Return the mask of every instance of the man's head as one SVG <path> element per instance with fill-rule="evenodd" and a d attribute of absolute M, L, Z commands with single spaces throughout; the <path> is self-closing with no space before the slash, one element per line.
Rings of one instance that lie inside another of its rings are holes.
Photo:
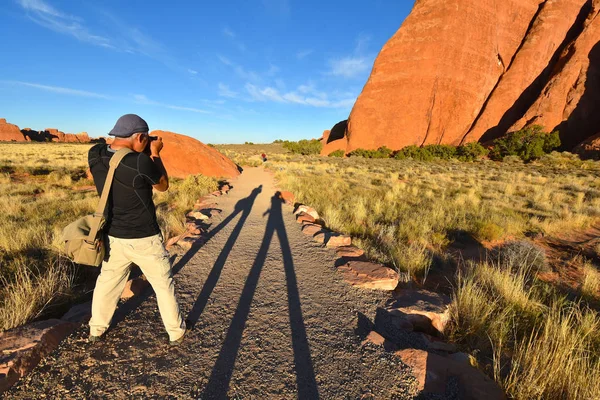
<path fill-rule="evenodd" d="M 113 129 L 108 134 L 115 137 L 114 144 L 132 149 L 137 152 L 143 152 L 149 141 L 148 137 L 149 127 L 145 120 L 134 114 L 127 114 L 120 117 L 117 121 Z"/>

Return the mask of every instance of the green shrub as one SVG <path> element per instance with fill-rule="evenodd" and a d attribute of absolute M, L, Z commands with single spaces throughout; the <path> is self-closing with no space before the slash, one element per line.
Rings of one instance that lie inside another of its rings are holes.
<path fill-rule="evenodd" d="M 495 140 L 493 149 L 490 153 L 491 158 L 499 161 L 508 156 L 517 156 L 527 162 L 541 158 L 545 154 L 549 153 L 558 148 L 561 144 L 558 132 L 553 132 L 549 134 L 544 132 L 542 126 L 536 125 L 514 132 L 510 133 L 506 136 Z"/>
<path fill-rule="evenodd" d="M 377 159 L 390 158 L 392 154 L 392 150 L 384 146 L 383 146 L 375 150 L 357 149 L 348 154 L 351 157 L 376 158 Z"/>
<path fill-rule="evenodd" d="M 415 145 L 411 145 L 403 148 L 394 155 L 394 158 L 399 160 L 406 159 L 411 159 L 419 161 L 430 161 L 434 159 L 434 156 L 430 153 L 428 149 L 426 148 L 419 147 Z"/>
<path fill-rule="evenodd" d="M 457 156 L 460 161 L 474 161 L 485 157 L 489 154 L 489 150 L 484 147 L 478 142 L 471 142 L 473 143 L 468 143 L 464 145 L 457 147 Z"/>
<path fill-rule="evenodd" d="M 283 143 L 283 147 L 288 150 L 292 153 L 297 154 L 308 155 L 312 155 L 319 154 L 322 149 L 322 145 L 321 141 L 314 139 L 310 140 L 301 140 L 297 142 L 285 141 Z"/>
<path fill-rule="evenodd" d="M 449 145 L 428 145 L 423 147 L 423 150 L 427 151 L 434 158 L 445 160 L 449 160 L 456 157 L 457 153 L 457 147 Z"/>
<path fill-rule="evenodd" d="M 337 150 L 332 152 L 327 156 L 332 157 L 338 157 L 340 158 L 344 156 L 345 155 L 345 151 L 343 150 Z"/>

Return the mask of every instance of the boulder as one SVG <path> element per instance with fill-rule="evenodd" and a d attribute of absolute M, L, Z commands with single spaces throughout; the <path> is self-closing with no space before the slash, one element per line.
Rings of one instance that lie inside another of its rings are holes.
<path fill-rule="evenodd" d="M 343 126 L 337 124 L 331 131 L 329 130 L 324 131 L 322 142 L 323 146 L 320 155 L 327 156 L 333 152 L 339 150 L 345 151 L 347 146 L 346 133 L 347 121 L 342 121 Z M 336 136 L 340 136 L 337 132 L 342 129 L 341 133 L 341 138 Z M 333 137 L 331 134 L 333 131 Z"/>
<path fill-rule="evenodd" d="M 191 174 L 202 174 L 207 176 L 232 178 L 238 176 L 239 172 L 237 165 L 214 148 L 210 147 L 195 139 L 187 136 L 171 132 L 157 130 L 149 134 L 163 138 L 164 145 L 161 155 L 164 165 L 170 176 L 184 178 Z"/>
<path fill-rule="evenodd" d="M 371 331 L 362 342 L 361 345 L 364 346 L 368 343 L 373 344 L 371 345 L 379 346 L 383 347 L 385 351 L 394 351 L 398 350 L 398 346 L 392 342 L 386 339 L 381 335 L 375 331 Z"/>
<path fill-rule="evenodd" d="M 302 226 L 302 232 L 307 235 L 312 236 L 322 231 L 323 227 L 317 224 L 316 224 L 309 223 Z"/>
<path fill-rule="evenodd" d="M 326 242 L 326 247 L 331 248 L 337 248 L 343 246 L 350 246 L 352 242 L 351 238 L 350 236 L 336 233 L 331 235 L 330 235 Z"/>
<path fill-rule="evenodd" d="M 468 400 L 478 400 L 482 399 L 491 400 L 502 400 L 506 398 L 503 392 L 493 380 L 477 369 L 443 356 L 422 350 L 412 349 L 404 349 L 395 353 L 402 361 L 402 362 L 410 367 L 418 383 L 418 388 L 422 394 L 429 394 L 442 395 L 446 394 L 449 378 L 454 377 L 458 379 L 459 393 L 458 398 Z"/>
<path fill-rule="evenodd" d="M 288 191 L 282 191 L 278 193 L 280 198 L 284 203 L 291 205 L 294 204 L 295 198 L 294 194 Z"/>
<path fill-rule="evenodd" d="M 365 251 L 355 246 L 349 245 L 347 246 L 341 246 L 336 249 L 336 254 L 338 257 L 351 258 L 358 258 L 363 256 Z"/>
<path fill-rule="evenodd" d="M 208 220 L 209 218 L 208 216 L 203 213 L 199 211 L 192 211 L 185 215 L 189 218 L 202 221 L 204 220 Z"/>
<path fill-rule="evenodd" d="M 15 141 L 22 142 L 26 141 L 25 136 L 21 132 L 18 126 L 13 124 L 7 123 L 5 118 L 0 118 L 0 141 Z"/>
<path fill-rule="evenodd" d="M 65 337 L 71 333 L 79 324 L 57 319 L 36 322 L 0 333 L 0 394 L 9 388 L 19 379 L 31 371 L 39 362 L 44 357 L 53 351 Z"/>
<path fill-rule="evenodd" d="M 337 268 L 343 275 L 345 281 L 350 284 L 357 287 L 362 288 L 380 290 L 394 290 L 399 283 L 399 277 L 397 272 L 380 264 L 363 261 L 350 261 Z"/>
<path fill-rule="evenodd" d="M 376 314 L 374 322 L 376 331 L 388 340 L 396 344 L 404 344 L 405 340 L 404 339 L 408 332 L 413 332 L 414 329 L 412 325 L 405 317 L 393 314 L 382 308 L 377 308 Z"/>
<path fill-rule="evenodd" d="M 589 138 L 585 141 L 576 146 L 573 152 L 577 154 L 582 158 L 587 159 L 600 160 L 600 133 L 599 133 Z"/>
<path fill-rule="evenodd" d="M 315 223 L 316 219 L 312 216 L 303 212 L 302 212 L 298 214 L 296 220 L 299 223 L 307 222 L 310 223 Z"/>
<path fill-rule="evenodd" d="M 443 334 L 450 319 L 450 314 L 449 309 L 450 299 L 444 295 L 424 290 L 410 290 L 401 290 L 387 306 L 388 311 L 394 314 L 406 317 L 413 325 L 417 331 L 423 332 L 434 335 L 438 335 Z"/>

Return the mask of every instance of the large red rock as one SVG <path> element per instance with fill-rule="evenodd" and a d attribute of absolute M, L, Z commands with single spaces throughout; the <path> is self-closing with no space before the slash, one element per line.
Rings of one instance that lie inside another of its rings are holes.
<path fill-rule="evenodd" d="M 46 128 L 44 132 L 52 136 L 52 141 L 64 143 L 90 143 L 91 140 L 87 133 L 88 132 L 82 132 L 77 134 L 65 133 L 54 128 Z"/>
<path fill-rule="evenodd" d="M 27 141 L 17 125 L 11 124 L 6 122 L 6 119 L 0 117 L 0 141 L 18 141 L 20 142 Z"/>
<path fill-rule="evenodd" d="M 412 11 L 399 30 L 385 45 L 376 59 L 371 75 L 351 112 L 348 125 L 348 151 L 360 148 L 374 149 L 384 145 L 394 150 L 409 145 L 435 144 L 440 143 L 459 144 L 470 128 L 522 43 L 524 37 L 543 0 L 507 0 L 500 2 L 489 0 L 417 0 Z"/>
<path fill-rule="evenodd" d="M 396 34 L 387 42 L 376 59 L 371 75 L 351 112 L 345 136 L 329 134 L 322 155 L 336 148 L 345 148 L 346 153 L 358 148 L 375 149 L 384 145 L 395 150 L 410 145 L 445 144 L 457 145 L 474 141 L 486 142 L 523 127 L 540 124 L 548 131 L 559 130 L 564 147 L 570 149 L 600 131 L 600 19 L 596 18 L 600 9 L 600 0 L 458 0 L 451 2 L 440 0 L 417 0 L 412 11 Z"/>
<path fill-rule="evenodd" d="M 566 48 L 540 96 L 519 121 L 513 126 L 513 130 L 528 125 L 536 124 L 544 126 L 548 130 L 559 130 L 563 145 L 569 149 L 575 146 L 600 132 L 600 18 L 596 18 L 600 12 L 600 0 L 593 0 L 592 6 L 586 14 L 587 18 L 584 22 L 582 32 Z"/>
<path fill-rule="evenodd" d="M 523 41 L 521 47 L 512 60 L 506 60 L 506 71 L 501 77 L 497 85 L 487 100 L 481 114 L 468 134 L 464 138 L 465 142 L 481 140 L 485 142 L 496 138 L 505 134 L 535 100 L 552 70 L 551 68 L 557 61 L 566 38 L 574 36 L 572 30 L 588 0 L 563 0 L 559 1 L 547 1 L 542 4 L 539 12 Z M 554 125 L 547 128 L 553 129 Z"/>
<path fill-rule="evenodd" d="M 161 156 L 169 176 L 184 178 L 191 174 L 202 174 L 207 176 L 232 178 L 239 175 L 239 171 L 236 164 L 222 154 L 217 150 L 193 138 L 172 132 L 156 130 L 149 134 L 162 137 L 164 145 Z"/>

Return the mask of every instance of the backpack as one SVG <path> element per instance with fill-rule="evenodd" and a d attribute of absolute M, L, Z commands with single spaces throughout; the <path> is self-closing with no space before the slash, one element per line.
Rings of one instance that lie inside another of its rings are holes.
<path fill-rule="evenodd" d="M 127 148 L 121 148 L 110 159 L 109 168 L 100 200 L 94 214 L 84 216 L 73 222 L 63 229 L 62 234 L 62 239 L 65 244 L 65 251 L 68 257 L 74 261 L 75 263 L 97 267 L 101 265 L 105 255 L 105 245 L 103 239 L 104 236 L 102 230 L 106 222 L 104 214 L 114 175 L 116 169 L 119 164 L 126 155 L 134 151 Z"/>

